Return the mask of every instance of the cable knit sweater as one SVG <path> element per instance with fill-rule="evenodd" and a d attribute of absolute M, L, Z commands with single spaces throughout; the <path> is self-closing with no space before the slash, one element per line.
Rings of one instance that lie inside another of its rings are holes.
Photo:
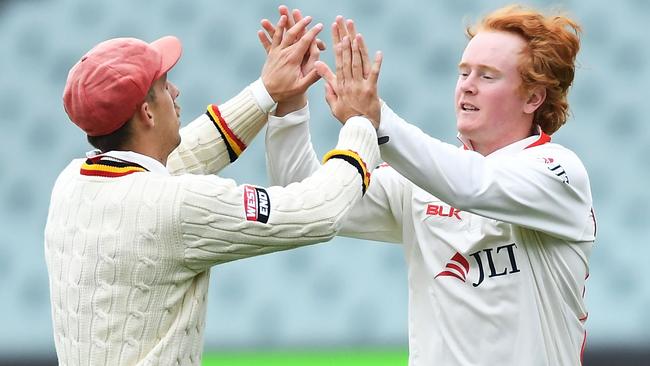
<path fill-rule="evenodd" d="M 59 176 L 53 189 L 45 234 L 45 254 L 49 275 L 56 350 L 60 365 L 200 365 L 210 267 L 216 264 L 329 240 L 336 234 L 347 211 L 362 196 L 369 174 L 365 167 L 375 167 L 379 156 L 376 133 L 369 123 L 361 119 L 352 119 L 341 129 L 337 149 L 318 172 L 301 182 L 282 187 L 237 186 L 234 181 L 211 175 L 179 174 L 184 173 L 214 173 L 235 159 L 265 123 L 270 105 L 257 98 L 254 84 L 220 107 L 208 106 L 208 112 L 181 130 L 182 143 L 169 157 L 167 169 L 153 159 L 131 152 L 111 152 L 90 158 L 73 160 Z"/>

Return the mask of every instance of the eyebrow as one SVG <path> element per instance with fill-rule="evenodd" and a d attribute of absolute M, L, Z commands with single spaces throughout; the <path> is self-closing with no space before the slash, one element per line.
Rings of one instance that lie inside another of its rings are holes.
<path fill-rule="evenodd" d="M 479 65 L 475 65 L 479 70 L 483 71 L 487 71 L 492 73 L 501 74 L 500 70 L 494 67 L 483 64 L 477 64 Z M 465 68 L 470 68 L 473 66 L 469 64 L 463 62 L 458 65 L 459 70 L 460 69 Z"/>

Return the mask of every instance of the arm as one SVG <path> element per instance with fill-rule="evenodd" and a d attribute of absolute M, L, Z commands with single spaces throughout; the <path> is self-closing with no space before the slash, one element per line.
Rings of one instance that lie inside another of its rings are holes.
<path fill-rule="evenodd" d="M 282 15 L 274 30 L 274 35 L 267 48 L 267 56 L 259 79 L 234 98 L 220 106 L 209 105 L 206 113 L 181 131 L 181 145 L 168 157 L 168 168 L 172 174 L 190 173 L 199 174 L 208 174 L 215 173 L 230 163 L 235 161 L 258 132 L 266 121 L 266 117 L 275 102 L 291 101 L 304 94 L 307 88 L 320 78 L 314 69 L 306 75 L 302 73 L 304 60 L 322 27 L 321 23 L 308 30 L 305 29 L 311 21 L 310 16 L 291 23 L 289 28 L 287 16 Z"/>
<path fill-rule="evenodd" d="M 384 104 L 381 113 L 381 121 L 378 137 L 388 137 L 388 142 L 380 146 L 382 157 L 407 179 L 450 205 L 479 215 L 545 232 L 569 240 L 584 240 L 585 233 L 594 234 L 586 229 L 591 224 L 589 220 L 592 203 L 587 173 L 578 158 L 571 152 L 558 146 L 540 146 L 524 150 L 517 155 L 486 157 L 472 151 L 463 150 L 429 136 L 416 127 L 407 123 Z M 558 170 L 553 168 L 559 165 L 566 175 L 558 176 Z"/>
<path fill-rule="evenodd" d="M 370 187 L 361 201 L 354 205 L 343 223 L 341 234 L 345 236 L 373 240 L 398 243 L 402 241 L 402 204 L 405 190 L 407 185 L 405 180 L 390 167 L 382 167 L 375 170 L 372 177 Z M 267 168 L 270 184 L 284 186 L 303 179 L 319 169 L 321 165 L 317 158 L 312 145 L 309 132 L 309 111 L 307 107 L 281 118 L 270 116 L 266 134 L 266 148 Z"/>
<path fill-rule="evenodd" d="M 328 160 L 314 174 L 300 182 L 284 187 L 275 186 L 265 189 L 246 185 L 237 187 L 231 180 L 221 179 L 215 176 L 183 176 L 188 181 L 182 193 L 182 202 L 179 214 L 181 221 L 180 239 L 185 247 L 184 251 L 187 265 L 196 270 L 202 270 L 212 265 L 242 258 L 274 252 L 329 240 L 339 231 L 342 220 L 352 205 L 361 199 L 367 177 L 360 167 L 375 165 L 379 155 L 374 128 L 362 118 L 350 122 L 342 129 L 336 151 L 348 151 L 339 157 L 335 156 Z"/>
<path fill-rule="evenodd" d="M 214 105 L 209 105 L 205 113 L 180 130 L 181 144 L 168 156 L 167 167 L 172 175 L 177 175 L 186 173 L 199 174 L 215 174 L 229 164 L 235 161 L 255 137 L 266 121 L 268 113 L 275 104 L 260 78 L 232 99 L 218 106 Z"/>
<path fill-rule="evenodd" d="M 568 150 L 561 148 L 537 147 L 516 155 L 484 157 L 474 152 L 462 150 L 431 137 L 402 120 L 383 103 L 379 112 L 374 111 L 374 103 L 379 100 L 376 94 L 363 92 L 364 78 L 356 77 L 367 62 L 367 51 L 361 36 L 355 33 L 353 21 L 338 18 L 333 27 L 333 34 L 354 36 L 355 42 L 350 43 L 347 37 L 335 37 L 336 59 L 336 76 L 321 63 L 319 71 L 339 99 L 355 109 L 358 115 L 367 116 L 378 129 L 378 135 L 382 143 L 381 148 L 382 158 L 406 179 L 454 207 L 480 215 L 541 231 L 569 240 L 592 240 L 591 196 L 586 171 L 577 157 Z M 553 168 L 558 164 L 572 178 L 569 185 Z M 544 161 L 548 152 L 553 154 L 554 166 L 548 166 Z M 379 123 L 372 116 L 380 113 Z M 340 115 L 332 108 L 336 116 L 341 120 Z"/>

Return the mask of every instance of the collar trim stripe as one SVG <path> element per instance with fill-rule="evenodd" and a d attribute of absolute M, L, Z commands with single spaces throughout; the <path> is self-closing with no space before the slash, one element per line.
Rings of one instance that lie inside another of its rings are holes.
<path fill-rule="evenodd" d="M 212 104 L 208 105 L 206 113 L 219 132 L 225 143 L 228 151 L 231 163 L 235 161 L 247 147 L 245 143 L 240 140 L 228 126 L 226 122 L 221 115 L 217 105 Z"/>
<path fill-rule="evenodd" d="M 538 140 L 527 146 L 524 149 L 532 148 L 533 147 L 542 145 L 551 141 L 551 137 L 542 131 L 540 131 L 540 134 Z"/>
<path fill-rule="evenodd" d="M 139 172 L 145 172 L 149 170 L 137 164 L 125 161 L 119 161 L 100 156 L 88 159 L 83 163 L 80 169 L 80 174 L 87 176 L 115 177 L 119 177 Z"/>
<path fill-rule="evenodd" d="M 341 159 L 347 162 L 356 168 L 361 176 L 362 180 L 362 196 L 366 192 L 369 186 L 370 182 L 370 173 L 367 168 L 366 164 L 357 153 L 351 150 L 338 150 L 334 149 L 325 154 L 323 158 L 323 164 L 332 159 Z"/>

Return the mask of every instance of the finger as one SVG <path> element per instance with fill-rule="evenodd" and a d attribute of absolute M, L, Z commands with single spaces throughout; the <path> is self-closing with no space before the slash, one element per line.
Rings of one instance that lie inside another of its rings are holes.
<path fill-rule="evenodd" d="M 280 5 L 278 8 L 278 12 L 280 16 L 286 16 L 289 18 L 289 11 L 288 7 L 284 5 Z M 289 20 L 291 19 L 287 19 Z"/>
<path fill-rule="evenodd" d="M 347 32 L 351 39 L 354 39 L 357 33 L 354 21 L 352 19 L 348 19 L 345 23 Z"/>
<path fill-rule="evenodd" d="M 294 22 L 294 24 L 300 22 L 303 18 L 302 14 L 300 10 L 301 9 L 293 9 L 292 13 L 292 17 Z M 298 37 L 301 37 L 303 34 L 304 36 L 304 30 L 302 33 L 298 34 Z"/>
<path fill-rule="evenodd" d="M 369 74 L 369 81 L 375 85 L 377 84 L 383 58 L 383 55 L 381 51 L 377 51 L 375 55 L 375 59 Z"/>
<path fill-rule="evenodd" d="M 363 80 L 364 78 L 363 74 L 362 59 L 359 48 L 358 42 L 356 37 L 352 39 L 351 50 L 351 74 L 353 79 L 358 80 Z"/>
<path fill-rule="evenodd" d="M 320 53 L 320 49 L 318 48 L 317 43 L 315 40 L 309 47 L 309 51 L 306 57 L 304 64 L 307 66 L 307 70 L 309 70 L 313 69 L 315 62 L 319 60 Z"/>
<path fill-rule="evenodd" d="M 295 24 L 301 21 L 303 17 L 302 16 L 301 11 L 298 9 L 293 9 L 292 14 L 293 24 Z"/>
<path fill-rule="evenodd" d="M 342 37 L 342 63 L 343 85 L 347 82 L 352 80 L 352 69 L 351 65 L 352 59 L 352 55 L 350 40 L 348 36 Z"/>
<path fill-rule="evenodd" d="M 287 19 L 286 16 L 282 15 L 279 20 L 275 28 L 271 47 L 276 47 L 280 45 L 282 41 L 283 37 L 284 28 L 286 24 Z"/>
<path fill-rule="evenodd" d="M 279 7 L 279 11 L 281 15 L 285 15 L 287 18 L 287 28 L 289 28 L 293 27 L 296 23 L 294 20 L 293 16 L 290 14 L 290 10 L 285 6 L 283 5 Z"/>
<path fill-rule="evenodd" d="M 287 31 L 285 36 L 281 44 L 283 48 L 287 47 L 295 43 L 295 42 L 303 33 L 308 24 L 311 22 L 312 18 L 311 16 L 307 16 L 293 26 Z M 310 40 L 307 45 L 312 42 Z M 313 27 L 310 31 L 315 28 L 317 27 Z"/>
<path fill-rule="evenodd" d="M 340 43 L 341 39 L 344 34 L 343 32 L 343 34 L 339 32 L 339 26 L 340 18 L 342 21 L 343 17 L 339 15 L 339 16 L 336 17 L 335 22 L 331 24 L 332 37 L 333 45 Z"/>
<path fill-rule="evenodd" d="M 308 49 L 312 42 L 314 42 L 316 37 L 323 27 L 322 23 L 318 23 L 308 31 L 296 42 L 295 47 L 296 47 L 294 51 L 302 56 L 306 53 Z"/>
<path fill-rule="evenodd" d="M 363 78 L 366 79 L 370 76 L 369 75 L 371 64 L 369 59 L 368 50 L 363 37 L 362 34 L 358 33 L 356 39 L 358 43 L 361 59 L 363 70 Z"/>
<path fill-rule="evenodd" d="M 267 19 L 263 19 L 260 23 L 262 27 L 266 32 L 269 36 L 272 39 L 275 32 L 275 29 L 272 23 Z"/>
<path fill-rule="evenodd" d="M 345 24 L 345 20 L 346 19 L 341 16 L 337 16 L 336 19 L 336 24 L 338 29 L 339 39 L 339 43 L 343 38 L 343 37 L 347 35 L 347 30 Z"/>
<path fill-rule="evenodd" d="M 335 66 L 336 76 L 338 80 L 339 80 L 341 84 L 344 83 L 343 68 L 343 57 L 342 53 L 343 49 L 343 45 L 342 42 L 338 42 L 335 46 Z"/>
<path fill-rule="evenodd" d="M 311 44 L 310 49 L 310 59 L 314 62 L 318 60 L 321 52 L 320 46 L 319 48 L 318 43 L 318 39 L 317 39 Z"/>
<path fill-rule="evenodd" d="M 317 46 L 320 51 L 322 51 L 326 50 L 326 45 L 322 40 L 317 38 L 316 41 Z"/>
<path fill-rule="evenodd" d="M 288 7 L 284 5 L 280 5 L 278 8 L 278 12 L 281 17 L 284 16 L 288 19 L 287 20 L 285 27 L 285 32 L 294 25 L 293 19 L 292 18 L 289 13 L 290 13 Z"/>
<path fill-rule="evenodd" d="M 261 30 L 258 30 L 257 34 L 260 41 L 266 52 L 267 54 L 269 51 L 271 46 L 271 42 L 268 38 L 265 32 Z"/>
<path fill-rule="evenodd" d="M 301 69 L 303 73 L 307 73 L 314 69 L 314 63 L 319 59 L 320 51 L 316 45 L 316 41 L 314 40 L 309 47 L 309 49 L 303 57 L 301 64 Z"/>
<path fill-rule="evenodd" d="M 308 74 L 299 80 L 298 85 L 298 89 L 301 90 L 305 90 L 307 89 L 317 81 L 320 79 L 320 76 L 316 70 L 312 69 Z"/>
<path fill-rule="evenodd" d="M 322 77 L 326 82 L 328 84 L 335 90 L 338 88 L 337 79 L 336 75 L 332 72 L 328 65 L 321 61 L 317 61 L 315 64 L 315 68 L 320 77 Z"/>

